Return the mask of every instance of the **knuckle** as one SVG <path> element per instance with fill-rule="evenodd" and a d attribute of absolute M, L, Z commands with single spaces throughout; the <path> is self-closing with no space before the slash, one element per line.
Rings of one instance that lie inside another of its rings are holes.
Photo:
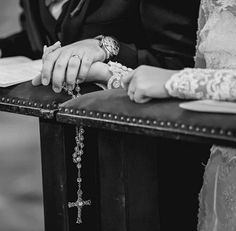
<path fill-rule="evenodd" d="M 83 65 L 87 66 L 91 66 L 92 63 L 92 59 L 89 57 L 84 57 L 83 60 Z"/>
<path fill-rule="evenodd" d="M 146 66 L 144 65 L 142 65 L 138 67 L 137 71 L 139 75 L 143 74 L 144 70 L 145 72 Z"/>

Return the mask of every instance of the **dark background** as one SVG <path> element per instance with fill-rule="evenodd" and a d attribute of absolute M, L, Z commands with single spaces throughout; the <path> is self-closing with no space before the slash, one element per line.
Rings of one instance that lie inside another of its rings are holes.
<path fill-rule="evenodd" d="M 39 130 L 38 121 L 36 118 L 0 112 L 0 231 L 39 231 L 43 230 L 43 217 L 42 198 L 41 175 L 40 152 Z M 20 11 L 17 0 L 0 0 L 0 37 L 6 36 L 20 30 L 18 22 L 18 18 Z"/>

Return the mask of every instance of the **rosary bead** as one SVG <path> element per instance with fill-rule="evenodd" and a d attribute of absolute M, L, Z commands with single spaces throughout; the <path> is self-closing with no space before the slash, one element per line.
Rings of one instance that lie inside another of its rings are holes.
<path fill-rule="evenodd" d="M 79 132 L 82 134 L 84 133 L 84 129 L 82 128 L 81 127 Z"/>

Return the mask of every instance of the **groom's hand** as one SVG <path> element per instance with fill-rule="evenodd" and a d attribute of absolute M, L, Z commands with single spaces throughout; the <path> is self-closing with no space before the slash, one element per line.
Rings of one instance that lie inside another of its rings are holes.
<path fill-rule="evenodd" d="M 69 87 L 73 88 L 77 80 L 82 83 L 87 77 L 92 64 L 98 61 L 104 62 L 106 56 L 104 51 L 99 45 L 99 41 L 95 39 L 86 39 L 57 49 L 52 52 L 49 52 L 43 56 L 43 65 L 41 77 L 41 82 L 43 85 L 47 85 L 52 82 L 54 92 L 60 92 L 62 88 L 63 83 L 66 82 Z"/>

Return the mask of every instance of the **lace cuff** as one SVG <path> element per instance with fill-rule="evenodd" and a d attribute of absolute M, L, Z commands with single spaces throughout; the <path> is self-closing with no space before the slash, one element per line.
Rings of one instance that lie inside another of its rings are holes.
<path fill-rule="evenodd" d="M 189 99 L 202 99 L 225 100 L 232 101 L 236 100 L 236 70 L 223 70 L 201 69 L 195 69 L 187 68 L 173 75 L 167 82 L 165 86 L 168 92 L 171 96 L 180 98 Z"/>
<path fill-rule="evenodd" d="M 132 69 L 122 65 L 119 63 L 110 61 L 108 62 L 109 70 L 112 75 L 108 81 L 107 85 L 107 89 L 113 89 L 124 88 L 122 84 L 122 78 L 124 78 Z"/>

